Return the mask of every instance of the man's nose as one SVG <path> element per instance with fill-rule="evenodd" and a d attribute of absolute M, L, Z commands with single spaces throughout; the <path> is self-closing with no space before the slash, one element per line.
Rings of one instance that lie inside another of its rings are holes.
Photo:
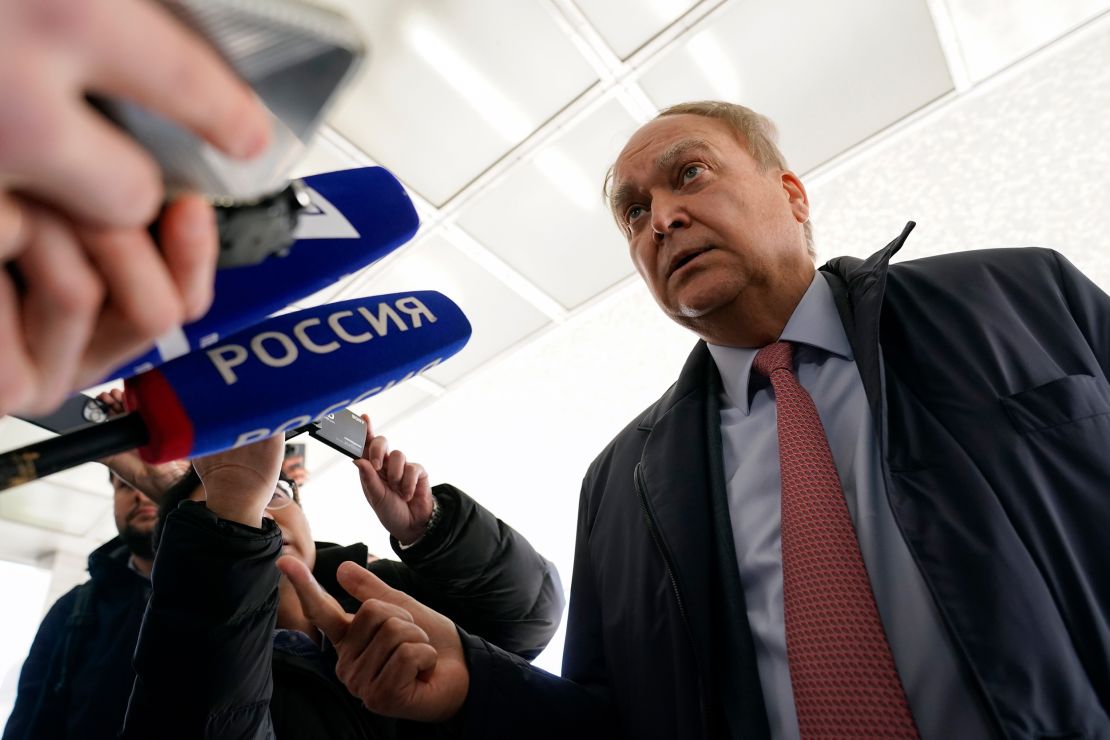
<path fill-rule="evenodd" d="M 662 241 L 663 237 L 672 233 L 675 229 L 682 228 L 689 225 L 689 218 L 679 198 L 667 194 L 653 196 L 651 207 L 651 224 L 654 236 L 656 240 Z"/>

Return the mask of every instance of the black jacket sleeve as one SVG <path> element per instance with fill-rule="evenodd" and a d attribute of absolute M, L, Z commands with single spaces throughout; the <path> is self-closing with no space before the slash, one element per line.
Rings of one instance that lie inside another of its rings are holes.
<path fill-rule="evenodd" d="M 461 737 L 479 739 L 528 737 L 539 740 L 579 737 L 619 737 L 612 705 L 600 631 L 600 605 L 596 595 L 587 539 L 589 535 L 587 488 L 584 484 L 580 505 L 571 601 L 563 663 L 564 678 L 554 676 L 476 637 L 460 632 L 470 675 L 470 688 L 463 708 L 453 724 Z"/>
<path fill-rule="evenodd" d="M 503 649 L 531 660 L 540 653 L 557 630 L 565 601 L 557 568 L 542 556 L 518 533 L 460 490 L 446 483 L 433 488 L 440 514 L 435 526 L 413 546 L 402 550 L 394 538 L 391 543 L 402 562 L 383 560 L 372 562 L 368 568 L 389 585 L 403 591 L 451 619 L 468 632 L 478 635 Z"/>
<path fill-rule="evenodd" d="M 78 586 L 59 598 L 51 608 L 41 624 L 20 673 L 15 704 L 4 728 L 3 740 L 21 740 L 25 738 L 50 737 L 55 736 L 43 725 L 58 722 L 61 718 L 44 716 L 49 713 L 49 682 L 54 677 L 51 667 L 57 659 L 56 654 L 64 640 L 67 620 L 72 611 L 78 590 L 85 586 Z M 58 725 L 56 736 L 61 736 L 64 732 Z"/>
<path fill-rule="evenodd" d="M 123 738 L 239 738 L 251 740 L 274 737 L 268 708 L 272 692 L 272 637 L 276 619 L 279 573 L 274 564 L 281 551 L 281 530 L 268 518 L 260 529 L 220 520 L 201 503 L 186 501 L 167 517 L 152 575 L 152 590 L 134 659 L 136 677 L 123 730 Z"/>

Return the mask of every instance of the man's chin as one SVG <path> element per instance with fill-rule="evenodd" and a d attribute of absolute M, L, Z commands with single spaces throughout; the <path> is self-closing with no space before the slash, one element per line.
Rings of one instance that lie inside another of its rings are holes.
<path fill-rule="evenodd" d="M 120 531 L 120 538 L 132 553 L 139 557 L 148 559 L 153 557 L 153 534 L 154 524 L 138 526 L 133 524 Z"/>

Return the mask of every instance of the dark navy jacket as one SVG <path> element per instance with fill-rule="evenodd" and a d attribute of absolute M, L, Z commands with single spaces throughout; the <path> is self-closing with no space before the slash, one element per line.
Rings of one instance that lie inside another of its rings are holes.
<path fill-rule="evenodd" d="M 913 227 L 867 261 L 841 257 L 820 268 L 831 285 L 862 377 L 879 438 L 886 489 L 896 519 L 997 734 L 1010 738 L 1110 738 L 1110 299 L 1058 254 L 1040 249 L 974 251 L 887 265 Z M 616 437 L 591 466 L 583 483 L 563 673 L 567 681 L 547 676 L 472 637 L 466 644 L 473 679 L 463 718 L 472 737 L 514 737 L 526 726 L 531 737 L 618 736 L 641 738 L 765 738 L 768 730 L 728 517 L 719 428 L 720 377 L 704 343 L 698 343 L 673 387 Z"/>
<path fill-rule="evenodd" d="M 4 729 L 3 740 L 43 740 L 115 738 L 122 724 L 134 678 L 131 659 L 150 590 L 150 581 L 128 568 L 130 552 L 117 536 L 88 556 L 90 579 L 59 598 L 44 618 L 20 674 L 16 703 Z"/>

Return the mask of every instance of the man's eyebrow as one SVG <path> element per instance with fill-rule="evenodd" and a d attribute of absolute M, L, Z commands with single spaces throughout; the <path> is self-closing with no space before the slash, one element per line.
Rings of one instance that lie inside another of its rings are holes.
<path fill-rule="evenodd" d="M 679 157 L 692 150 L 703 150 L 713 153 L 713 147 L 705 139 L 689 138 L 678 141 L 669 147 L 656 158 L 655 165 L 658 170 L 668 170 Z M 612 193 L 609 200 L 612 212 L 619 214 L 625 204 L 634 198 L 637 190 L 635 186 L 625 182 L 616 187 Z"/>
<path fill-rule="evenodd" d="M 633 199 L 635 192 L 635 187 L 626 182 L 619 185 L 613 192 L 610 197 L 610 207 L 615 214 L 629 201 Z"/>
<path fill-rule="evenodd" d="M 656 158 L 656 169 L 663 170 L 668 170 L 680 156 L 692 150 L 699 149 L 706 150 L 712 153 L 713 149 L 707 140 L 690 138 L 681 140 L 672 145 Z"/>

